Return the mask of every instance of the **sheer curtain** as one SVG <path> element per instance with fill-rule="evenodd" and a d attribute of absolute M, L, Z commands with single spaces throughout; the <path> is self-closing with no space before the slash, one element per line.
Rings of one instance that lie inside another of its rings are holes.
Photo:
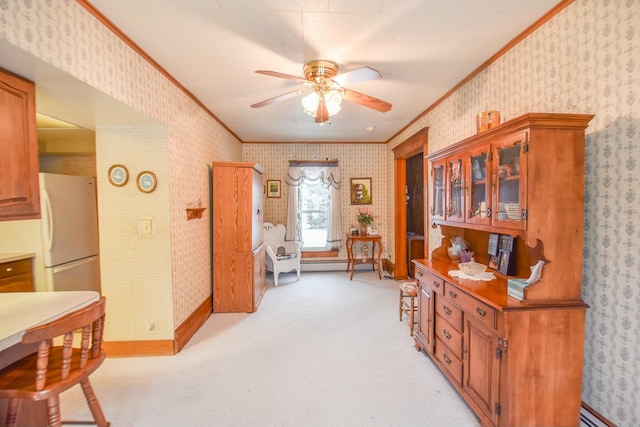
<path fill-rule="evenodd" d="M 299 186 L 306 182 L 320 183 L 328 187 L 330 196 L 327 229 L 327 246 L 332 249 L 339 249 L 341 244 L 340 200 L 339 191 L 341 184 L 341 177 L 338 161 L 301 161 L 291 160 L 289 164 L 289 169 L 286 181 L 289 187 L 288 196 L 287 224 L 286 239 L 300 241 L 302 237 L 301 220 L 299 212 L 300 203 L 299 196 Z"/>

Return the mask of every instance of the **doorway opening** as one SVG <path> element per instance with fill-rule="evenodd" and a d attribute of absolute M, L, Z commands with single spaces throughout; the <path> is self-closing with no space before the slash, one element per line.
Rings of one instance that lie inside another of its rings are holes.
<path fill-rule="evenodd" d="M 399 280 L 409 277 L 410 255 L 408 232 L 417 233 L 416 229 L 422 232 L 423 239 L 410 243 L 422 247 L 423 257 L 426 252 L 428 228 L 425 226 L 427 218 L 427 204 L 426 191 L 428 182 L 424 171 L 428 169 L 427 160 L 423 157 L 427 154 L 428 134 L 428 128 L 423 128 L 393 149 L 395 174 L 394 179 L 394 190 L 395 198 L 394 202 L 395 212 L 394 216 L 395 224 L 394 238 L 395 242 L 395 258 L 394 279 Z M 422 176 L 415 178 L 416 162 L 422 162 Z M 417 195 L 417 189 L 422 181 L 422 196 Z M 415 222 L 422 222 L 422 229 L 416 228 Z M 408 179 L 409 169 L 411 169 L 412 176 Z M 412 191 L 409 187 L 409 181 L 414 188 Z M 414 197 L 410 207 L 407 203 Z M 409 215 L 412 222 L 409 227 Z M 407 201 L 407 192 L 409 197 Z"/>

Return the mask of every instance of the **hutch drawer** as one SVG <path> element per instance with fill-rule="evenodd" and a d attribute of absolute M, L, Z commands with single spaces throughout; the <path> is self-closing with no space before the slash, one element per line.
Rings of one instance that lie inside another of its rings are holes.
<path fill-rule="evenodd" d="M 444 343 L 461 359 L 462 357 L 463 334 L 444 319 L 437 314 L 435 324 L 437 338 Z"/>
<path fill-rule="evenodd" d="M 436 314 L 450 323 L 450 325 L 459 331 L 462 331 L 463 318 L 463 314 L 461 309 L 452 304 L 451 301 L 446 298 L 440 296 L 436 298 Z"/>
<path fill-rule="evenodd" d="M 435 293 L 442 294 L 444 289 L 444 280 L 424 270 L 417 266 L 416 271 L 416 277 L 418 281 L 427 285 L 433 289 Z"/>
<path fill-rule="evenodd" d="M 440 339 L 436 338 L 436 348 L 435 355 L 437 359 L 438 359 L 459 385 L 462 385 L 463 366 L 462 362 L 450 349 L 447 345 L 443 343 Z"/>
<path fill-rule="evenodd" d="M 447 282 L 446 281 L 444 299 L 449 302 L 455 304 L 462 309 L 467 317 L 467 319 L 482 324 L 490 329 L 496 329 L 496 310 L 488 305 L 484 303 L 464 292 Z"/>

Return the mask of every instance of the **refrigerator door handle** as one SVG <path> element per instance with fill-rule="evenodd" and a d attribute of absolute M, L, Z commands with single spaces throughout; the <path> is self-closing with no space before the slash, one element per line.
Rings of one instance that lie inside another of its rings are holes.
<path fill-rule="evenodd" d="M 58 267 L 53 268 L 53 273 L 59 273 L 76 268 L 83 265 L 91 263 L 96 261 L 97 257 L 96 256 L 92 256 L 84 259 L 80 261 L 74 262 L 70 265 L 66 265 Z"/>
<path fill-rule="evenodd" d="M 53 244 L 53 227 L 52 223 L 53 219 L 51 204 L 50 199 L 48 193 L 45 189 L 41 189 L 42 201 L 45 207 L 43 211 L 42 220 L 43 238 L 46 249 L 46 251 L 51 251 Z"/>

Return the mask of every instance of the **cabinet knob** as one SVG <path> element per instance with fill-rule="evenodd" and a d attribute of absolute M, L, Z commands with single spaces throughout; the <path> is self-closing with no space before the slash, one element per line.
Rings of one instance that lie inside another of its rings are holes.
<path fill-rule="evenodd" d="M 10 272 L 14 269 L 11 267 L 10 267 L 6 268 L 7 273 L 8 272 Z"/>
<path fill-rule="evenodd" d="M 444 311 L 446 315 L 450 315 L 452 311 L 451 310 L 448 306 L 444 305 L 446 306 L 443 306 L 443 311 Z"/>
<path fill-rule="evenodd" d="M 453 291 L 449 291 L 449 296 L 453 299 L 457 298 L 457 294 Z"/>
<path fill-rule="evenodd" d="M 452 337 L 452 335 L 445 329 L 444 328 L 443 333 L 444 337 L 448 340 L 450 340 Z"/>
<path fill-rule="evenodd" d="M 438 288 L 440 285 L 441 284 L 437 281 L 434 281 L 433 284 L 435 288 Z"/>
<path fill-rule="evenodd" d="M 485 313 L 487 312 L 479 307 L 476 307 L 476 311 L 479 316 L 481 317 L 485 317 L 487 313 Z"/>
<path fill-rule="evenodd" d="M 448 355 L 445 353 L 443 356 L 443 358 L 446 364 L 450 365 L 452 362 Z"/>

